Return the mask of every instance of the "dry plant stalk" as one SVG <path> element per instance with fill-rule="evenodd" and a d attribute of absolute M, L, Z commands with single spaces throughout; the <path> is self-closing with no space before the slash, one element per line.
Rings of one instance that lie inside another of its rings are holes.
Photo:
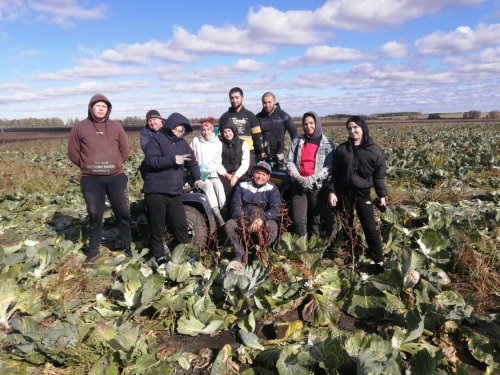
<path fill-rule="evenodd" d="M 494 293 L 499 291 L 500 281 L 500 275 L 498 272 L 500 265 L 498 260 L 493 252 L 489 253 L 476 251 L 473 247 L 467 234 L 463 234 L 458 253 L 458 257 L 453 266 L 452 271 L 457 280 L 452 287 L 467 296 L 473 296 L 472 304 L 479 315 L 490 308 L 498 306 L 490 306 L 495 300 L 494 298 L 492 303 L 491 297 Z M 489 245 L 485 244 L 481 247 L 486 247 Z"/>
<path fill-rule="evenodd" d="M 250 232 L 248 229 L 248 221 L 242 216 L 238 222 L 240 230 L 240 241 L 245 251 L 244 262 L 248 264 L 249 254 L 251 250 L 255 250 L 255 258 L 258 259 L 261 265 L 269 270 L 269 276 L 274 280 L 289 281 L 286 275 L 273 261 L 270 256 L 268 250 L 269 244 L 269 232 L 266 226 L 263 224 L 261 231 L 255 232 Z M 274 250 L 278 258 L 280 257 L 280 243 L 282 235 L 286 232 L 291 222 L 288 212 L 289 210 L 287 206 L 283 203 L 279 212 L 277 221 L 278 225 L 278 233 Z"/>

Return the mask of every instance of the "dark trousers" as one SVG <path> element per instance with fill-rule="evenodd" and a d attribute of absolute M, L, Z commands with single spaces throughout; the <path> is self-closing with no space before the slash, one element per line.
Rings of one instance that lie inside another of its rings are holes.
<path fill-rule="evenodd" d="M 107 196 L 114 215 L 118 223 L 118 228 L 120 236 L 124 244 L 125 248 L 129 248 L 132 240 L 131 230 L 129 200 L 127 188 L 128 177 L 124 173 L 114 176 L 83 176 L 80 181 L 81 185 L 81 190 L 85 200 L 90 223 L 89 226 L 89 253 L 97 253 L 102 239 L 102 221 L 105 208 L 105 198 Z"/>
<path fill-rule="evenodd" d="M 326 204 L 328 192 L 325 186 L 314 190 L 305 191 L 298 183 L 293 183 L 291 193 L 291 204 L 293 227 L 295 233 L 300 236 L 313 235 L 320 237 L 321 232 L 321 216 Z"/>
<path fill-rule="evenodd" d="M 145 203 L 147 207 L 149 217 L 149 221 L 151 229 L 151 238 L 150 240 L 151 248 L 155 257 L 159 257 L 164 256 L 165 251 L 164 244 L 164 235 L 166 223 L 170 224 L 170 226 L 176 239 L 180 244 L 189 243 L 190 241 L 186 216 L 182 200 L 180 195 L 172 195 L 156 193 L 147 193 L 145 196 Z"/>
<path fill-rule="evenodd" d="M 231 243 L 234 256 L 234 260 L 242 261 L 245 255 L 245 250 L 242 245 L 240 236 L 241 234 L 241 229 L 236 220 L 232 219 L 227 221 L 224 227 L 227 235 Z M 266 229 L 269 234 L 268 244 L 272 244 L 276 240 L 278 233 L 278 223 L 274 220 L 266 220 L 265 223 Z M 245 226 L 249 227 L 250 223 L 245 222 Z"/>
<path fill-rule="evenodd" d="M 355 208 L 365 236 L 370 256 L 376 263 L 383 262 L 384 258 L 380 234 L 375 220 L 374 211 L 369 188 L 362 190 L 356 190 L 337 195 L 338 201 L 338 209 L 342 218 L 343 226 L 347 224 L 347 228 L 344 227 L 344 232 L 349 239 L 355 239 L 354 220 L 354 208 Z"/>

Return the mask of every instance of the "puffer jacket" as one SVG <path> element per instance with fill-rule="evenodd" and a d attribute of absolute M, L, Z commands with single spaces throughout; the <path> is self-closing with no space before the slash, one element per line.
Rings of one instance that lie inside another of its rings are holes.
<path fill-rule="evenodd" d="M 170 130 L 177 125 L 183 125 L 186 132 L 191 132 L 192 130 L 188 119 L 179 113 L 172 113 L 166 120 L 163 127 L 158 134 L 149 141 L 146 147 L 146 154 L 144 164 L 144 182 L 143 193 L 163 193 L 173 195 L 178 195 L 182 193 L 184 182 L 184 167 L 188 168 L 195 180 L 200 180 L 200 170 L 193 151 L 183 137 L 178 137 Z M 175 155 L 191 154 L 191 161 L 186 161 L 183 166 L 176 164 Z"/>
<path fill-rule="evenodd" d="M 333 161 L 333 170 L 331 180 L 328 187 L 329 191 L 336 193 L 344 193 L 351 190 L 375 188 L 376 193 L 378 197 L 387 197 L 387 191 L 384 180 L 386 175 L 385 157 L 382 149 L 368 136 L 357 149 L 357 151 L 351 140 L 347 141 L 338 146 L 334 152 Z"/>
<path fill-rule="evenodd" d="M 264 220 L 277 220 L 281 206 L 281 196 L 278 188 L 273 183 L 269 182 L 263 185 L 258 185 L 251 181 L 246 181 L 237 185 L 235 189 L 231 204 L 231 214 L 233 219 L 237 220 L 243 217 L 247 221 L 251 221 L 259 217 Z"/>

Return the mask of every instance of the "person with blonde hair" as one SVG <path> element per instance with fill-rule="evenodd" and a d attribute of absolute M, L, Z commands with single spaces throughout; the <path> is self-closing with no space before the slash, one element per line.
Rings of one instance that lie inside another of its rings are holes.
<path fill-rule="evenodd" d="M 199 164 L 201 172 L 207 174 L 204 180 L 204 184 L 202 188 L 206 195 L 213 212 L 218 225 L 222 226 L 226 223 L 221 213 L 226 201 L 226 196 L 222 182 L 219 178 L 219 174 L 223 176 L 226 171 L 222 165 L 222 143 L 214 132 L 215 117 L 208 117 L 201 120 L 201 130 L 199 135 L 193 138 L 190 145 Z"/>

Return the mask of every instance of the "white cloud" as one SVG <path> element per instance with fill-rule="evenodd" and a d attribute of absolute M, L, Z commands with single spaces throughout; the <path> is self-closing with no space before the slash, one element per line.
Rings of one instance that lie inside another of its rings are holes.
<path fill-rule="evenodd" d="M 136 43 L 128 45 L 122 44 L 118 45 L 115 49 L 110 49 L 103 52 L 100 56 L 103 60 L 118 63 L 140 64 L 144 65 L 150 62 L 150 58 L 157 58 L 162 60 L 178 62 L 186 62 L 191 60 L 194 58 L 183 50 L 172 49 L 169 43 L 164 43 L 154 40 L 142 44 L 140 43 Z"/>
<path fill-rule="evenodd" d="M 404 58 L 408 56 L 408 46 L 402 43 L 401 43 L 394 41 L 390 41 L 381 46 L 379 49 L 380 52 L 387 57 L 392 58 Z"/>
<path fill-rule="evenodd" d="M 28 89 L 29 86 L 25 84 L 17 83 L 6 83 L 4 84 L 0 84 L 0 91 L 5 92 L 5 91 L 14 90 L 24 90 Z"/>
<path fill-rule="evenodd" d="M 462 74 L 462 79 L 471 81 L 486 80 L 494 82 L 498 82 L 498 79 L 500 71 L 500 47 L 495 48 L 489 48 L 482 51 L 477 56 L 468 56 L 464 57 L 460 56 L 456 57 L 450 57 L 444 60 L 447 63 L 455 66 L 456 71 Z"/>
<path fill-rule="evenodd" d="M 71 86 L 47 89 L 36 92 L 32 91 L 17 92 L 15 95 L 9 96 L 0 95 L 0 104 L 14 103 L 18 102 L 33 101 L 37 102 L 68 97 L 68 96 L 89 95 L 89 100 L 91 95 L 100 92 L 107 93 L 127 93 L 134 92 L 140 89 L 152 86 L 148 83 L 139 81 L 119 81 L 117 82 L 86 82 Z"/>
<path fill-rule="evenodd" d="M 500 24 L 479 24 L 475 30 L 467 26 L 463 26 L 459 27 L 453 31 L 446 33 L 439 31 L 426 36 L 416 41 L 415 44 L 420 53 L 426 55 L 438 55 L 458 53 L 487 47 L 500 43 Z"/>
<path fill-rule="evenodd" d="M 317 25 L 315 19 L 316 17 L 313 11 L 307 10 L 297 11 L 299 10 L 283 12 L 273 7 L 260 7 L 257 11 L 250 9 L 247 20 L 251 36 L 256 39 L 270 43 L 279 44 L 293 44 L 297 45 L 304 44 L 317 43 L 322 41 L 329 37 L 330 33 L 316 29 Z"/>
<path fill-rule="evenodd" d="M 231 66 L 219 65 L 206 69 L 194 72 L 176 77 L 176 80 L 195 81 L 204 81 L 208 79 L 217 80 L 225 80 L 233 78 L 240 77 L 253 73 L 258 72 L 265 69 L 266 65 L 258 61 L 251 59 L 241 59 Z"/>
<path fill-rule="evenodd" d="M 418 18 L 428 14 L 432 14 L 448 6 L 470 6 L 479 5 L 487 0 L 421 0 L 417 1 L 413 0 L 331 0 L 326 2 L 323 6 L 315 11 L 319 23 L 324 26 L 333 27 L 337 27 L 350 30 L 369 30 L 381 27 L 399 25 L 404 23 L 409 20 Z"/>
<path fill-rule="evenodd" d="M 98 20 L 105 18 L 109 8 L 105 4 L 100 4 L 90 8 L 86 6 L 87 0 L 80 5 L 78 0 L 2 0 L 0 3 L 0 21 L 13 21 L 21 19 L 26 22 L 34 20 L 40 22 L 59 25 L 64 28 L 71 28 L 75 26 L 75 22 L 81 21 Z"/>
<path fill-rule="evenodd" d="M 28 50 L 20 51 L 17 55 L 22 58 L 27 58 L 42 55 L 44 52 L 34 49 L 30 49 L 32 50 Z"/>
<path fill-rule="evenodd" d="M 220 28 L 215 27 L 211 25 L 203 25 L 199 30 L 197 35 L 191 34 L 185 29 L 179 26 L 175 27 L 173 36 L 170 44 L 173 49 L 185 50 L 200 54 L 206 54 L 223 53 L 245 55 L 265 54 L 273 52 L 273 47 L 267 43 L 261 43 L 252 39 L 248 30 L 238 28 L 231 26 Z"/>
<path fill-rule="evenodd" d="M 335 63 L 341 63 L 373 58 L 370 55 L 354 49 L 347 48 L 336 46 L 332 47 L 324 45 L 320 46 L 315 46 L 308 49 L 304 55 L 279 62 L 280 65 L 286 67 L 290 67 L 320 65 L 325 65 Z"/>

